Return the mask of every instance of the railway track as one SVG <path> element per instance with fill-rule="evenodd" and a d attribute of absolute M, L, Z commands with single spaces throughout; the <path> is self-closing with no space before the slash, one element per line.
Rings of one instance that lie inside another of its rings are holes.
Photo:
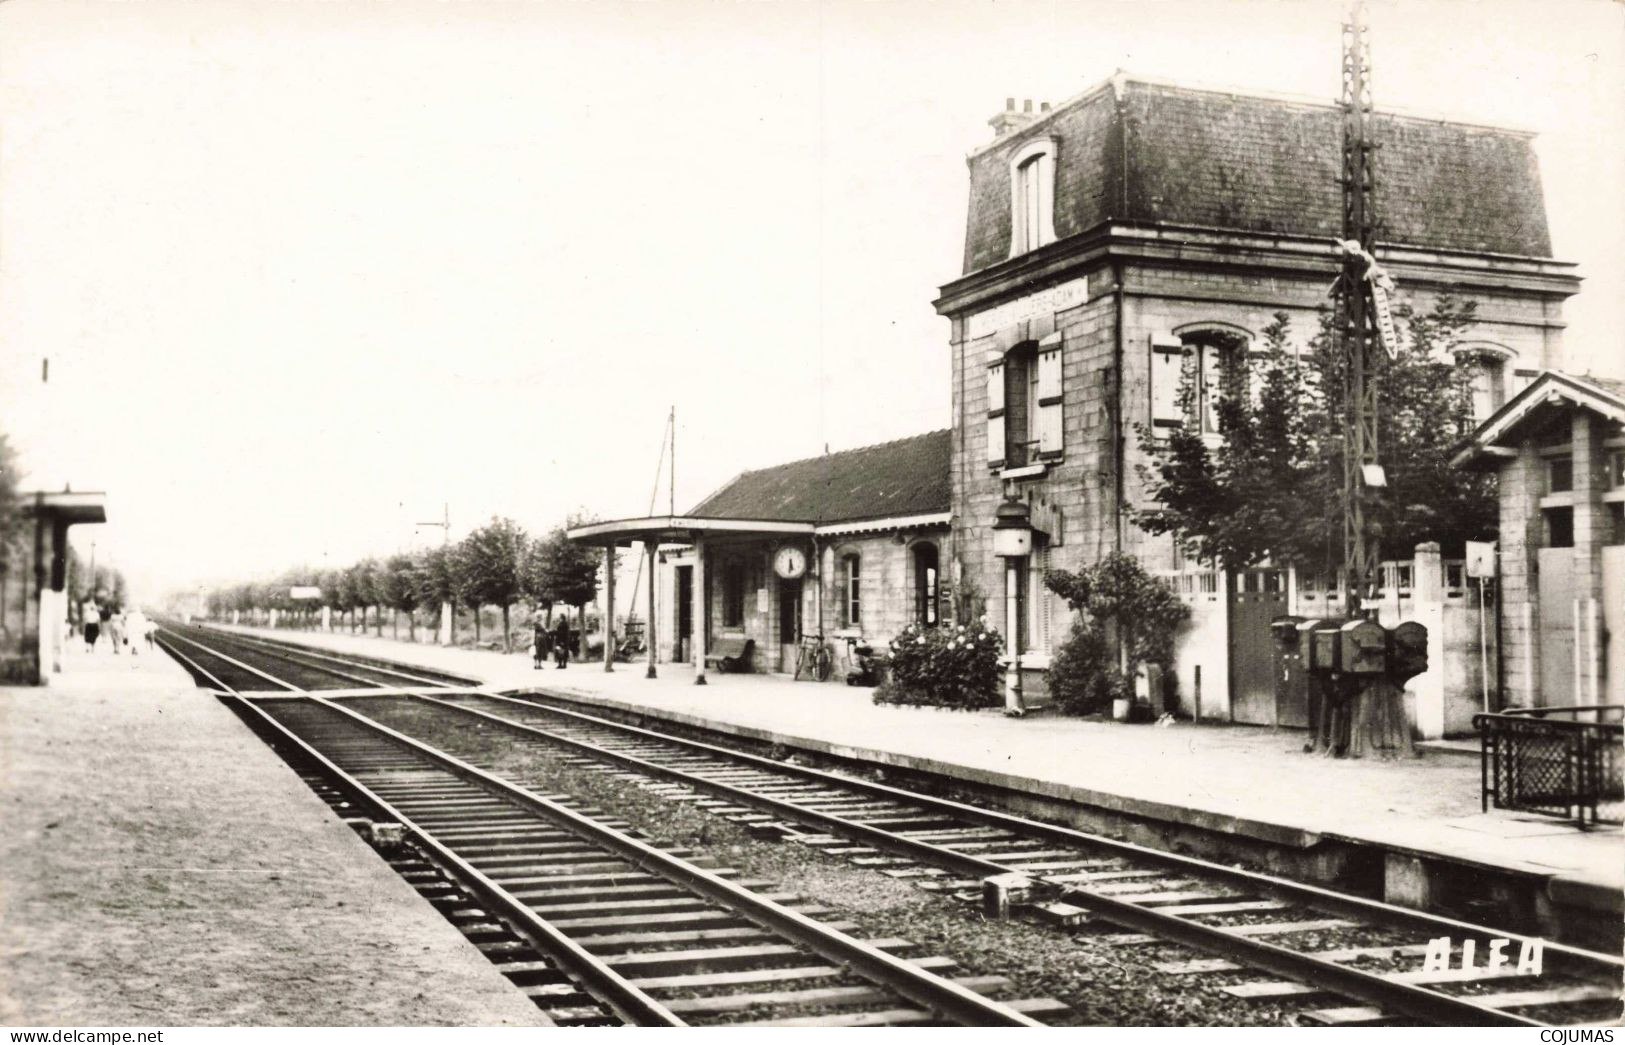
<path fill-rule="evenodd" d="M 1002 878 L 1035 915 L 1065 924 L 1085 918 L 1117 928 L 1116 945 L 1161 948 L 1173 942 L 1209 955 L 1173 954 L 1156 966 L 1169 976 L 1229 976 L 1224 989 L 1238 1000 L 1298 1006 L 1300 1021 L 1339 1025 L 1389 1023 L 1549 1025 L 1617 1019 L 1623 963 L 1616 957 L 1541 941 L 1280 879 L 681 738 L 586 714 L 544 697 L 512 697 L 469 689 L 464 680 L 435 679 L 411 669 L 357 664 L 347 658 L 232 636 L 237 647 L 330 673 L 354 685 L 369 677 L 448 717 L 508 731 L 517 743 L 546 745 L 584 767 L 612 770 L 669 800 L 694 803 L 752 828 L 820 849 L 931 889 L 976 898 L 984 880 Z M 1428 940 L 1474 941 L 1485 956 L 1494 940 L 1511 938 L 1512 961 L 1504 968 L 1421 970 Z M 1539 944 L 1543 961 L 1539 977 L 1517 966 L 1519 951 Z"/>
<path fill-rule="evenodd" d="M 246 645 L 170 628 L 160 641 L 199 681 L 220 693 L 338 807 L 396 853 L 448 912 L 556 1022 L 650 1025 L 912 1025 L 1033 1026 L 1070 1015 L 1066 1007 L 1046 998 L 1001 998 L 1011 987 L 1004 977 L 962 975 L 948 959 L 915 955 L 908 940 L 860 940 L 844 925 L 819 919 L 829 913 L 761 882 L 738 881 L 734 872 L 652 846 L 613 821 L 573 807 L 566 797 L 537 794 L 293 682 L 242 656 Z M 280 663 L 334 684 L 365 677 L 347 669 L 286 657 Z M 236 680 L 290 695 L 279 699 L 251 698 L 215 670 L 227 666 Z"/>

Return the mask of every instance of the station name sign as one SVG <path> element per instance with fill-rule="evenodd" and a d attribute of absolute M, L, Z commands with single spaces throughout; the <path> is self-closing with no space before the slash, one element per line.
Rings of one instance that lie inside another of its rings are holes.
<path fill-rule="evenodd" d="M 322 596 L 321 588 L 314 586 L 291 586 L 289 590 L 289 599 L 294 600 L 319 600 Z"/>
<path fill-rule="evenodd" d="M 1088 283 L 1087 276 L 1056 285 L 1034 294 L 975 313 L 966 319 L 966 340 L 974 340 L 997 332 L 1009 326 L 1034 316 L 1053 313 L 1086 303 L 1088 299 Z"/>

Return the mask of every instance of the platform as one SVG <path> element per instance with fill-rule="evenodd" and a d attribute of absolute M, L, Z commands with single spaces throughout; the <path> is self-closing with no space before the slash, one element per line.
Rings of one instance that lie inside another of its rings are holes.
<path fill-rule="evenodd" d="M 1625 837 L 1617 828 L 1583 832 L 1553 818 L 1499 811 L 1481 812 L 1479 761 L 1445 750 L 1407 761 L 1337 760 L 1303 753 L 1304 732 L 1257 727 L 1178 723 L 1165 728 L 1049 716 L 1014 720 L 999 713 L 875 706 L 870 689 L 792 681 L 781 675 L 707 675 L 708 686 L 695 686 L 689 666 L 660 664 L 658 679 L 646 679 L 644 663 L 618 664 L 611 674 L 599 663 L 535 670 L 525 655 L 445 648 L 361 635 L 278 631 L 272 637 L 460 673 L 503 688 L 533 687 L 798 748 L 929 773 L 1077 805 L 1100 813 L 1091 823 L 1106 823 L 1114 813 L 1148 826 L 1134 839 L 1184 845 L 1177 828 L 1256 841 L 1272 851 L 1356 850 L 1377 856 L 1390 898 L 1403 902 L 1416 888 L 1414 862 L 1529 880 L 1567 904 L 1607 911 L 1617 923 L 1625 884 Z"/>
<path fill-rule="evenodd" d="M 217 699 L 203 692 L 162 651 L 114 657 L 104 641 L 94 655 L 73 643 L 62 672 L 43 688 L 0 688 L 0 1024 L 17 1026 L 354 1025 L 544 1025 L 539 1010 L 361 840 Z"/>

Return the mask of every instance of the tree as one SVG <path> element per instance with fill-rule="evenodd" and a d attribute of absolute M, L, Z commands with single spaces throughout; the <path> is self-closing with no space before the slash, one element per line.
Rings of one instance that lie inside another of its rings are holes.
<path fill-rule="evenodd" d="M 443 545 L 422 550 L 416 557 L 416 574 L 419 604 L 426 607 L 437 607 L 448 604 L 451 608 L 451 619 L 448 623 L 455 634 L 455 609 L 460 599 L 459 583 L 453 550 Z"/>
<path fill-rule="evenodd" d="M 557 601 L 576 608 L 580 622 L 579 652 L 584 658 L 587 650 L 585 619 L 585 605 L 597 595 L 598 572 L 603 564 L 604 554 L 600 548 L 569 541 L 566 530 L 596 521 L 589 516 L 578 513 L 570 516 L 565 524 L 550 531 L 544 542 L 537 589 L 552 596 L 549 602 Z M 613 626 L 612 622 L 606 622 L 606 636 Z"/>
<path fill-rule="evenodd" d="M 415 560 L 409 554 L 401 553 L 390 557 L 384 562 L 381 577 L 381 585 L 384 601 L 397 615 L 403 611 L 409 616 L 409 639 L 415 642 L 415 621 L 414 612 L 418 605 L 418 583 Z M 392 618 L 392 637 L 398 637 L 398 615 Z"/>
<path fill-rule="evenodd" d="M 20 470 L 17 453 L 4 433 L 0 431 L 0 578 L 6 574 L 18 551 L 23 528 L 20 524 L 22 516 L 21 495 L 18 485 Z"/>
<path fill-rule="evenodd" d="M 551 541 L 554 535 L 550 533 L 547 537 L 530 539 L 527 543 L 521 566 L 522 593 L 531 600 L 536 609 L 546 615 L 547 625 L 551 626 L 552 606 L 560 600 L 553 585 Z"/>
<path fill-rule="evenodd" d="M 503 642 L 505 652 L 511 652 L 510 617 L 511 605 L 520 595 L 522 588 L 522 564 L 529 541 L 523 529 L 511 519 L 494 516 L 489 523 L 471 532 L 459 546 L 468 591 L 466 598 L 473 598 L 477 616 L 478 605 L 491 604 L 500 606 L 503 620 Z"/>
<path fill-rule="evenodd" d="M 1237 570 L 1269 559 L 1316 572 L 1332 572 L 1342 560 L 1342 395 L 1344 367 L 1329 315 L 1323 313 L 1320 330 L 1301 356 L 1291 348 L 1289 318 L 1280 312 L 1264 333 L 1265 356 L 1251 367 L 1229 366 L 1216 408 L 1222 440 L 1210 447 L 1193 425 L 1174 430 L 1165 443 L 1158 443 L 1145 426 L 1138 426 L 1139 439 L 1154 460 L 1140 471 L 1156 507 L 1137 513 L 1137 524 L 1151 533 L 1173 533 L 1196 556 Z M 1388 484 L 1370 497 L 1366 517 L 1373 534 L 1390 554 L 1404 556 L 1420 541 L 1435 540 L 1456 554 L 1465 540 L 1493 536 L 1497 519 L 1493 479 L 1450 470 L 1449 457 L 1474 428 L 1469 380 L 1450 353 L 1473 320 L 1475 305 L 1444 296 L 1425 314 L 1407 305 L 1397 310 L 1405 333 L 1396 359 L 1382 368 L 1379 444 Z M 1192 382 L 1186 380 L 1179 393 L 1187 414 L 1193 413 Z"/>
<path fill-rule="evenodd" d="M 354 566 L 357 597 L 362 610 L 362 627 L 365 631 L 365 607 L 373 607 L 375 613 L 374 622 L 376 635 L 382 636 L 382 606 L 384 602 L 381 565 L 376 558 L 368 557 Z"/>
<path fill-rule="evenodd" d="M 454 577 L 458 601 L 473 612 L 476 645 L 482 642 L 482 624 L 480 612 L 484 604 L 483 594 L 477 586 L 471 582 L 477 571 L 473 559 L 477 553 L 466 537 L 452 547 L 448 560 Z"/>

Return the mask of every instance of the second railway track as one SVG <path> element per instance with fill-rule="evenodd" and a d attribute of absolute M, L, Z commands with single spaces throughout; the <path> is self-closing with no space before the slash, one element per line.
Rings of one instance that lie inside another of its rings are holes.
<path fill-rule="evenodd" d="M 1017 875 L 1032 883 L 1034 910 L 1065 922 L 1073 910 L 1121 930 L 1114 942 L 1122 946 L 1184 945 L 1210 957 L 1173 954 L 1156 966 L 1170 978 L 1238 974 L 1223 988 L 1238 1000 L 1297 1004 L 1304 1021 L 1331 1024 L 1407 1023 L 1545 1025 L 1617 1019 L 1623 963 L 1613 956 L 1513 936 L 1513 949 L 1540 945 L 1544 960 L 1538 977 L 1517 968 L 1420 970 L 1428 939 L 1478 940 L 1481 953 L 1505 932 L 1126 843 L 616 722 L 537 697 L 521 698 L 479 691 L 466 680 L 211 631 L 207 641 L 325 677 L 327 686 L 388 687 L 448 720 L 508 732 L 514 743 L 545 745 L 578 766 L 612 770 L 669 800 L 694 803 L 760 831 L 774 833 L 935 890 L 966 894 L 989 877 Z M 414 718 L 369 705 L 367 715 L 411 732 Z"/>
<path fill-rule="evenodd" d="M 471 905 L 458 909 L 463 918 L 497 924 L 545 960 L 504 962 L 498 967 L 561 1022 L 619 1022 L 640 1025 L 901 1025 L 1032 1026 L 1069 1016 L 1065 1006 L 1045 998 L 1011 998 L 1006 978 L 960 974 L 951 960 L 914 954 L 909 940 L 860 940 L 844 926 L 820 920 L 822 909 L 771 889 L 771 883 L 738 881 L 729 869 L 711 867 L 649 844 L 606 819 L 589 816 L 560 796 L 540 795 L 348 708 L 241 656 L 245 646 L 171 628 L 162 641 L 195 677 L 233 701 L 256 729 L 295 756 L 289 759 L 391 835 L 396 826 L 427 863 L 467 892 Z M 281 657 L 279 672 L 303 663 L 306 678 L 355 682 L 361 675 Z M 295 695 L 296 699 L 255 701 L 215 671 L 228 665 L 236 681 Z"/>

